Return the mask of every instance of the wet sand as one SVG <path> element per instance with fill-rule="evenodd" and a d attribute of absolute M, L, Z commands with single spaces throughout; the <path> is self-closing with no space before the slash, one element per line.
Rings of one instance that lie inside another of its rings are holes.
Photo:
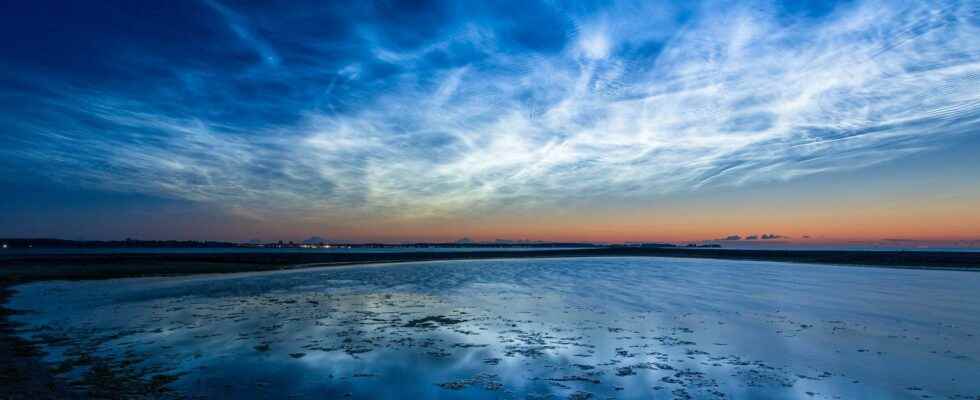
<path fill-rule="evenodd" d="M 34 313 L 13 317 L 27 328 L 17 334 L 45 346 L 44 361 L 74 388 L 195 397 L 394 398 L 771 398 L 973 398 L 980 393 L 980 383 L 971 378 L 980 349 L 977 341 L 980 275 L 969 272 L 809 266 L 769 262 L 637 257 L 603 257 L 424 262 L 247 273 L 26 284 L 9 306 Z"/>
<path fill-rule="evenodd" d="M 781 261 L 849 265 L 868 265 L 911 268 L 960 269 L 970 270 L 980 268 L 980 253 L 879 252 L 816 252 L 697 249 L 656 249 L 611 248 L 607 249 L 551 250 L 529 252 L 497 251 L 458 253 L 431 253 L 287 254 L 275 253 L 243 254 L 196 254 L 56 255 L 0 255 L 0 274 L 3 283 L 4 305 L 11 294 L 11 285 L 48 280 L 85 280 L 144 276 L 177 275 L 261 271 L 313 266 L 338 266 L 379 262 L 398 262 L 461 259 L 579 257 L 613 256 L 665 256 L 691 258 L 712 258 Z M 0 398 L 66 398 L 78 393 L 76 388 L 69 388 L 38 360 L 40 343 L 26 341 L 14 333 L 20 328 L 10 321 L 11 310 L 4 308 L 0 311 L 0 388 Z M 131 395 L 156 397 L 165 393 L 161 391 L 173 377 L 163 374 L 156 374 L 157 382 L 114 376 L 93 377 L 89 383 L 105 386 L 100 390 L 129 390 Z M 418 325 L 441 326 L 442 320 L 417 321 Z M 479 385 L 479 380 L 463 381 L 463 385 Z M 114 386 L 129 384 L 129 388 Z"/>

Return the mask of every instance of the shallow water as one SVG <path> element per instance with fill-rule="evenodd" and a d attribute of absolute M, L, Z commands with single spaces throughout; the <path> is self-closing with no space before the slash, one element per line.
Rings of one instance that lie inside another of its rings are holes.
<path fill-rule="evenodd" d="M 20 286 L 11 307 L 36 311 L 17 318 L 28 325 L 23 335 L 46 342 L 47 358 L 67 379 L 81 379 L 93 359 L 110 361 L 147 374 L 180 374 L 170 387 L 184 395 L 222 397 L 481 398 L 945 398 L 980 399 L 980 274 L 973 272 L 884 269 L 735 261 L 657 258 L 576 258 L 429 262 L 247 274 L 77 282 L 52 282 Z"/>

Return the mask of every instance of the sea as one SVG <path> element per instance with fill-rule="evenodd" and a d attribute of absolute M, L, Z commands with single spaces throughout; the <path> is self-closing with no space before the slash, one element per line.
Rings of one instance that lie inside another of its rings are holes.
<path fill-rule="evenodd" d="M 12 317 L 23 324 L 19 334 L 42 344 L 45 362 L 59 375 L 83 388 L 106 376 L 140 381 L 180 397 L 260 398 L 635 399 L 922 399 L 978 399 L 980 390 L 980 273 L 967 271 L 903 269 L 704 259 L 610 257 L 449 261 L 316 268 L 270 272 L 72 282 L 58 281 L 20 285 L 8 306 L 25 312 Z"/>

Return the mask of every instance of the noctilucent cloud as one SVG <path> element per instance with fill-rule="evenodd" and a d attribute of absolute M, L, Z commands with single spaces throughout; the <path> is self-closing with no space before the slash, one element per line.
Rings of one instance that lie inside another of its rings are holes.
<path fill-rule="evenodd" d="M 980 3 L 974 1 L 718 2 L 308 2 L 269 3 L 204 0 L 164 2 L 9 2 L 0 6 L 0 167 L 4 209 L 0 236 L 119 237 L 226 239 L 323 236 L 339 239 L 416 240 L 511 237 L 560 240 L 691 240 L 753 234 L 836 239 L 980 239 L 980 217 L 968 210 L 979 202 L 980 141 Z"/>

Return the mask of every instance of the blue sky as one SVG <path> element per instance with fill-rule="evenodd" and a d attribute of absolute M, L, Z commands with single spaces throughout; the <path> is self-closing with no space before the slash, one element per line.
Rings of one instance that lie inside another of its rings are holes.
<path fill-rule="evenodd" d="M 533 233 L 553 220 L 580 220 L 592 230 L 603 220 L 662 213 L 686 202 L 721 211 L 743 196 L 795 183 L 800 190 L 778 194 L 784 201 L 847 201 L 826 179 L 842 179 L 850 187 L 872 187 L 894 170 L 934 182 L 923 193 L 957 197 L 960 203 L 975 201 L 976 162 L 956 154 L 980 149 L 980 6 L 975 2 L 848 1 L 844 2 L 489 2 L 241 2 L 207 0 L 167 2 L 12 2 L 0 6 L 3 57 L 0 61 L 0 180 L 9 190 L 1 235 L 242 239 L 259 235 L 400 239 Z M 527 226 L 511 221 L 506 230 L 487 221 L 527 215 L 548 216 Z M 676 236 L 650 216 L 648 238 Z M 734 230 L 723 222 L 713 231 L 709 222 L 690 238 Z M 915 236 L 915 220 L 894 228 L 896 235 Z M 951 218 L 959 212 L 923 200 L 930 210 Z M 115 213 L 126 213 L 125 222 L 92 222 Z M 767 228 L 798 231 L 790 218 Z M 980 227 L 956 230 L 958 236 L 980 235 Z M 877 192 L 900 192 L 901 179 Z M 942 175 L 952 167 L 965 175 Z M 925 212 L 908 205 L 910 215 Z"/>

